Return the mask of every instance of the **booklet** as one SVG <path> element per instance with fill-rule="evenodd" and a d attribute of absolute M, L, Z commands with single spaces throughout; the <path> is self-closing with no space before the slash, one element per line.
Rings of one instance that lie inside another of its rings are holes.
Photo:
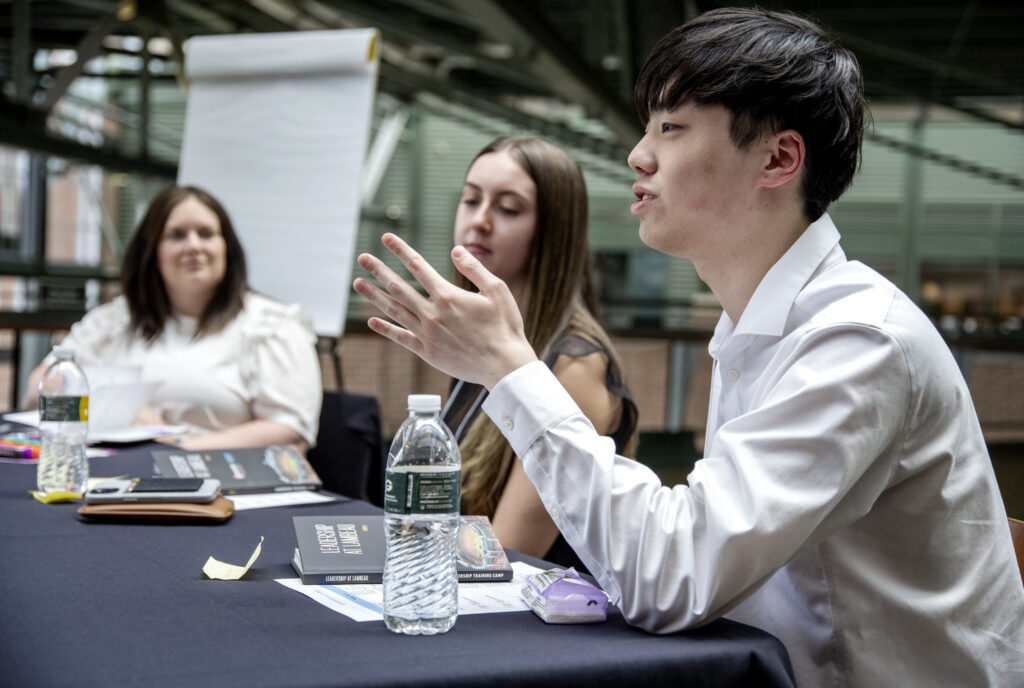
<path fill-rule="evenodd" d="M 291 563 L 304 584 L 382 583 L 385 555 L 384 514 L 361 516 L 294 516 L 293 521 L 298 545 Z M 460 582 L 510 581 L 513 576 L 512 567 L 486 516 L 461 516 L 458 538 L 458 577 Z"/>
<path fill-rule="evenodd" d="M 155 472 L 164 477 L 187 477 L 216 478 L 220 480 L 222 492 L 226 495 L 320 489 L 322 484 L 320 478 L 304 456 L 292 448 L 277 446 L 268 447 L 193 451 L 178 449 L 152 451 Z"/>

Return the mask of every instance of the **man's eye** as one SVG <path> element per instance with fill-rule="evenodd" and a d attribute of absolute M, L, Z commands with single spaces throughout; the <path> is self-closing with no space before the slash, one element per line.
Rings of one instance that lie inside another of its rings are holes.
<path fill-rule="evenodd" d="M 678 128 L 675 124 L 669 123 L 661 123 L 661 129 L 662 133 L 667 133 L 674 130 Z"/>

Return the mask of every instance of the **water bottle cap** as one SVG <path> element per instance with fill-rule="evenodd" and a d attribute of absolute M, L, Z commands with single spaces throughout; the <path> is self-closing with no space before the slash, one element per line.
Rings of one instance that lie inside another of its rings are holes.
<path fill-rule="evenodd" d="M 439 411 L 441 407 L 441 399 L 440 395 L 434 394 L 412 394 L 407 396 L 408 410 L 415 412 L 432 412 Z"/>
<path fill-rule="evenodd" d="M 55 345 L 52 350 L 55 357 L 59 360 L 69 360 L 74 358 L 74 350 L 71 346 Z"/>

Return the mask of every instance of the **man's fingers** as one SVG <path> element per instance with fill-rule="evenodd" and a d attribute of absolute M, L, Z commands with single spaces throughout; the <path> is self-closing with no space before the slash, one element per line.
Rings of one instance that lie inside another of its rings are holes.
<path fill-rule="evenodd" d="M 384 315 L 406 328 L 413 328 L 418 324 L 419 320 L 416 313 L 399 300 L 391 296 L 366 279 L 358 278 L 353 283 L 353 288 Z"/>
<path fill-rule="evenodd" d="M 492 297 L 499 296 L 494 290 L 502 290 L 507 292 L 507 285 L 492 273 L 474 256 L 462 246 L 456 246 L 452 251 L 451 256 L 453 263 L 458 271 L 472 283 L 476 286 L 480 294 Z"/>
<path fill-rule="evenodd" d="M 411 352 L 422 357 L 422 346 L 418 339 L 409 331 L 385 320 L 375 317 L 370 317 L 367 322 L 368 326 L 372 331 L 385 337 L 393 342 L 402 346 Z"/>
<path fill-rule="evenodd" d="M 361 254 L 357 260 L 360 266 L 367 270 L 381 287 L 365 280 L 355 280 L 353 287 L 376 306 L 390 316 L 394 310 L 397 314 L 403 311 L 412 315 L 423 308 L 426 302 L 423 296 L 379 259 L 369 254 Z"/>
<path fill-rule="evenodd" d="M 457 269 L 478 287 L 479 293 L 463 290 L 443 278 L 403 241 L 389 233 L 381 240 L 428 292 L 427 297 L 373 255 L 363 254 L 358 257 L 358 264 L 370 273 L 372 279 L 356 278 L 352 287 L 384 315 L 368 319 L 369 329 L 406 349 L 440 371 L 457 378 L 491 386 L 508 372 L 536 358 L 524 334 L 521 316 L 507 285 L 491 273 L 464 248 L 458 247 L 451 253 Z"/>
<path fill-rule="evenodd" d="M 357 263 L 373 276 L 376 281 L 385 291 L 399 299 L 406 300 L 411 295 L 419 296 L 417 292 L 413 289 L 399 276 L 382 261 L 373 255 L 364 253 L 358 257 Z"/>
<path fill-rule="evenodd" d="M 390 233 L 385 233 L 381 239 L 382 243 L 400 260 L 409 272 L 427 292 L 432 297 L 445 287 L 451 286 L 449 281 L 443 277 L 417 252 L 398 236 Z"/>

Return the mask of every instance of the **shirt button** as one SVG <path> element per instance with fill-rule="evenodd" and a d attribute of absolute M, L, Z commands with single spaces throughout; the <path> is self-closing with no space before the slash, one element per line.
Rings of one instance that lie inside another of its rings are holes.
<path fill-rule="evenodd" d="M 506 430 L 510 432 L 514 429 L 514 422 L 512 418 L 506 417 L 503 422 L 503 425 Z"/>
<path fill-rule="evenodd" d="M 740 379 L 740 372 L 734 368 L 730 368 L 727 373 L 728 378 L 733 381 Z"/>

